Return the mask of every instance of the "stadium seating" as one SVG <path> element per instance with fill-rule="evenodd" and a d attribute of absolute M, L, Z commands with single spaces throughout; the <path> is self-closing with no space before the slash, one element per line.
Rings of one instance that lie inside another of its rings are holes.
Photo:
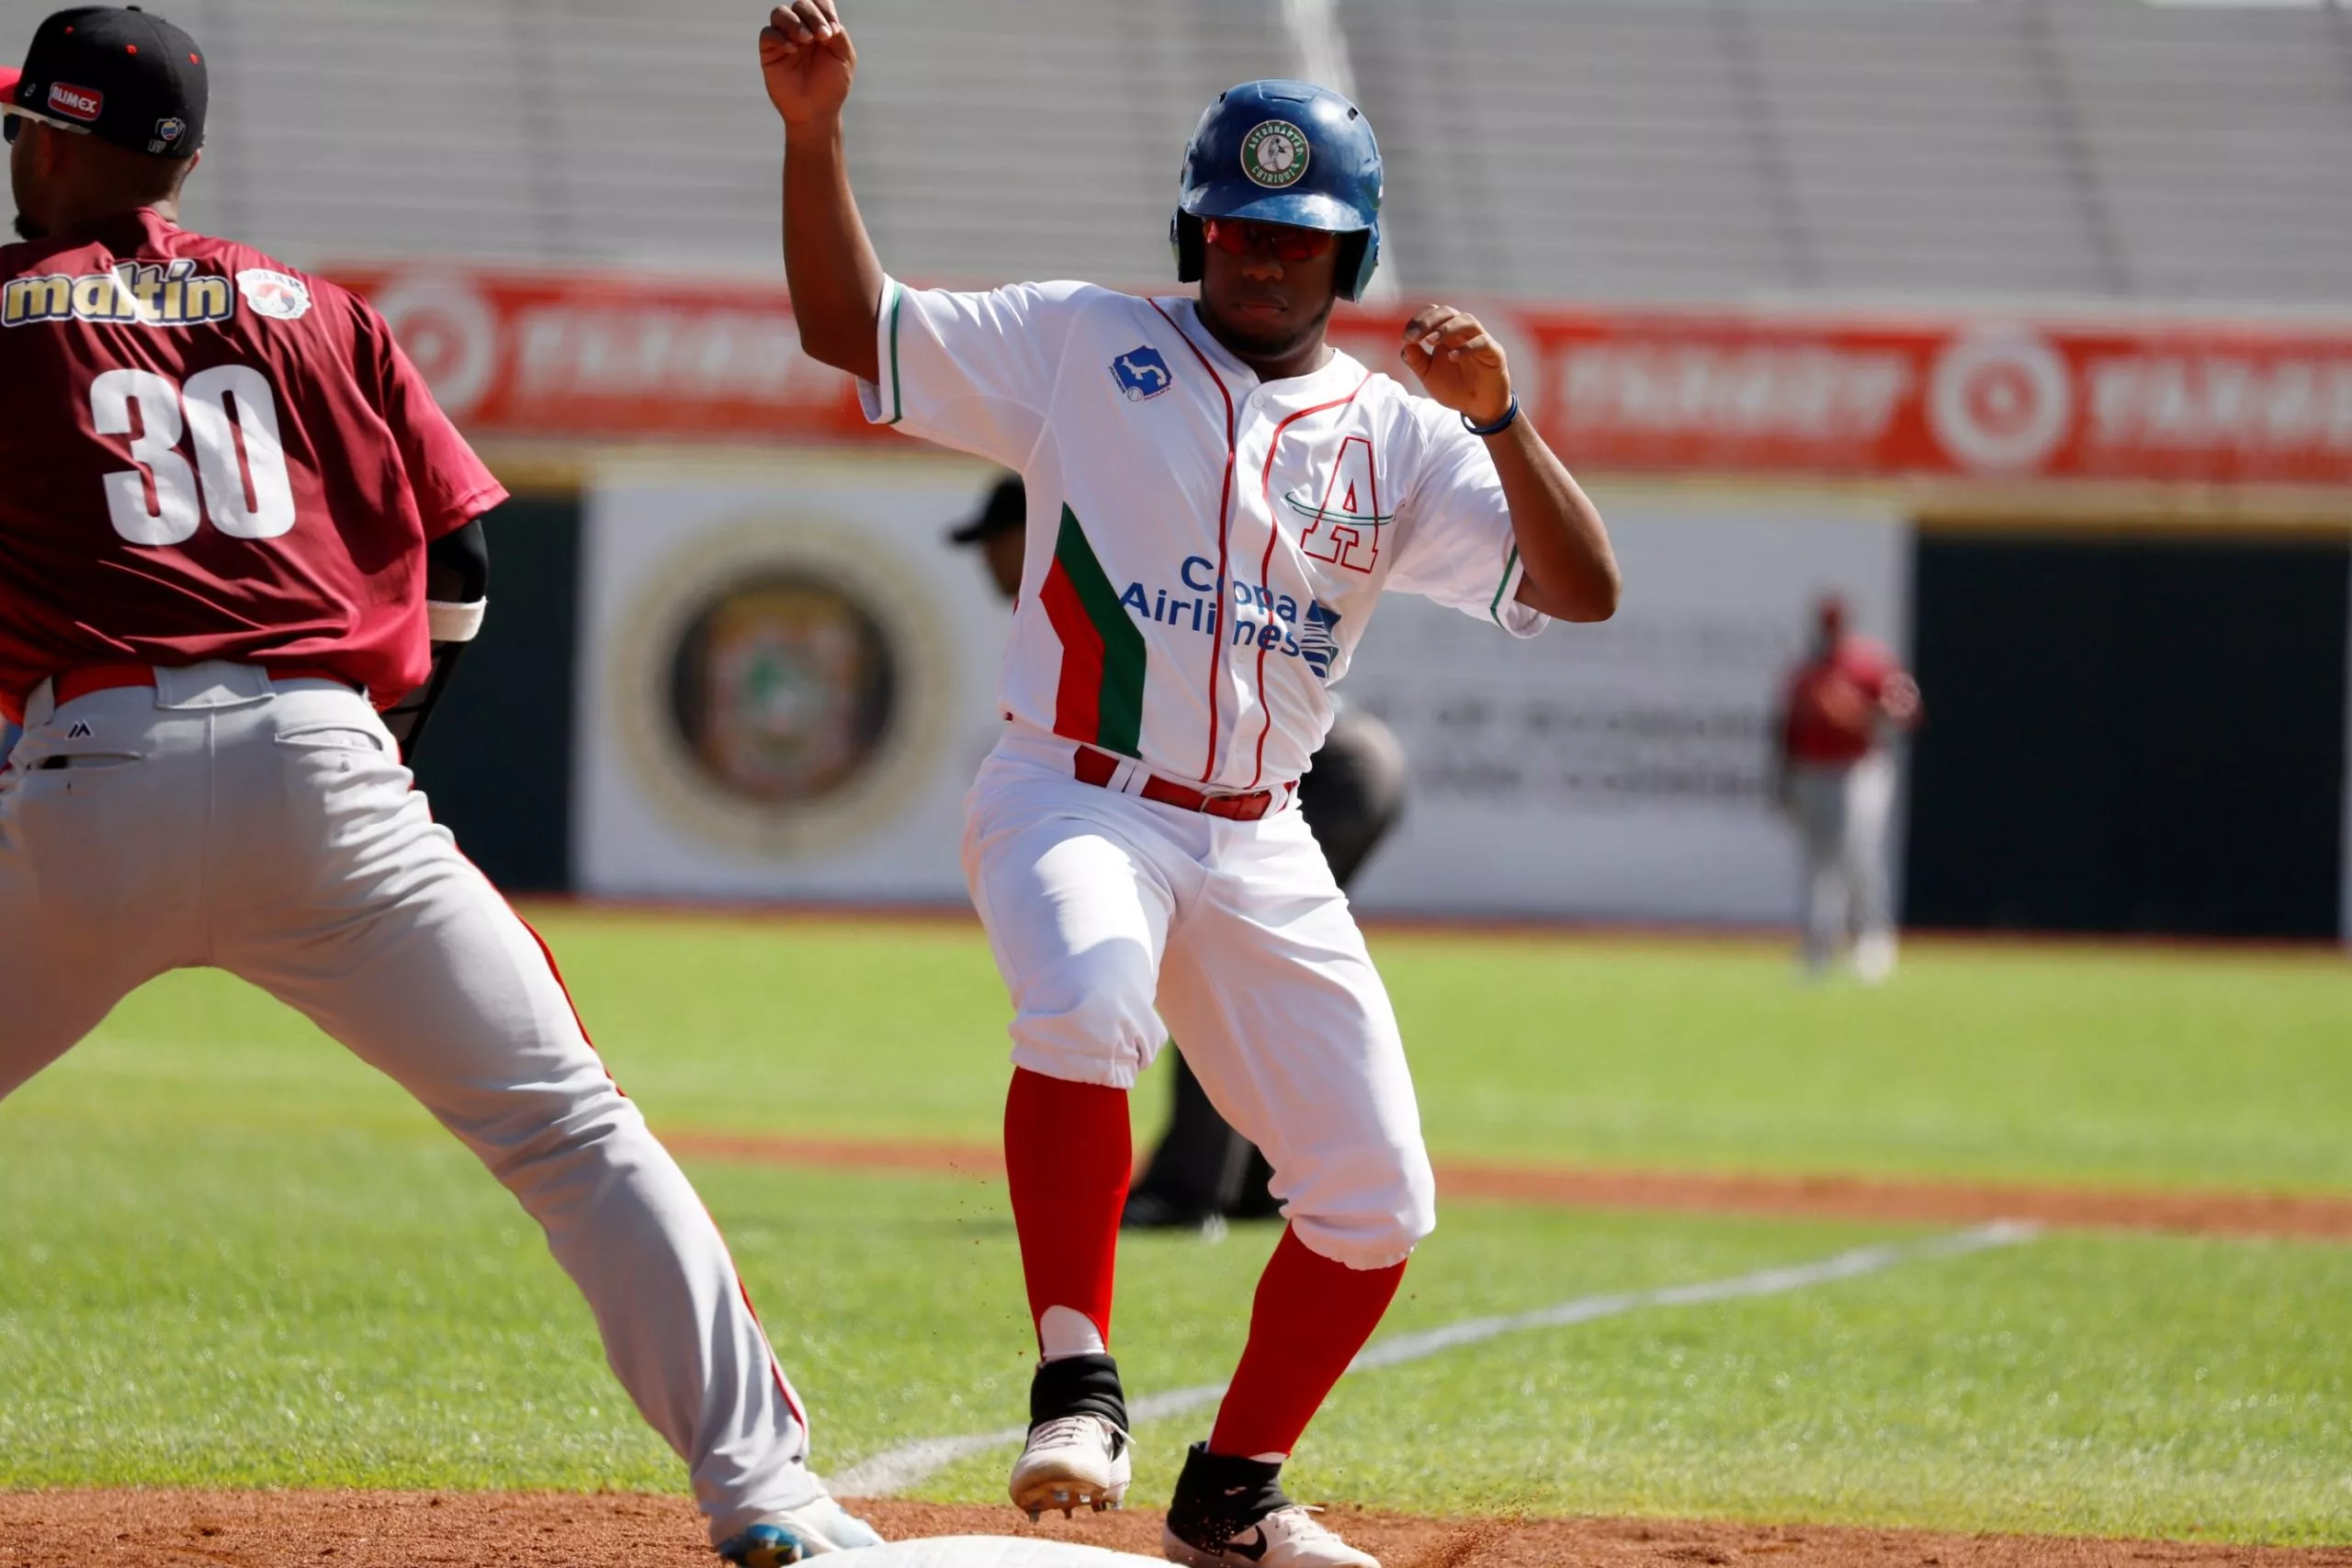
<path fill-rule="evenodd" d="M 2352 16 L 2341 7 L 2152 5 L 2141 0 L 1336 0 L 1337 35 L 1391 158 L 1392 274 L 1410 288 L 1563 299 L 2346 302 L 2352 275 Z M 778 132 L 760 93 L 751 45 L 760 6 L 709 0 L 188 0 L 174 8 L 213 51 L 217 111 L 190 220 L 248 236 L 298 261 L 427 254 L 544 264 L 627 264 L 774 276 Z M 870 221 L 894 269 L 943 280 L 1066 274 L 1130 284 L 1165 276 L 1164 224 L 1182 139 L 1206 97 L 1234 79 L 1296 70 L 1298 0 L 1027 0 L 1013 8 L 845 0 L 866 58 L 854 110 L 854 159 Z M 23 35 L 46 6 L 7 1 L 0 12 Z"/>

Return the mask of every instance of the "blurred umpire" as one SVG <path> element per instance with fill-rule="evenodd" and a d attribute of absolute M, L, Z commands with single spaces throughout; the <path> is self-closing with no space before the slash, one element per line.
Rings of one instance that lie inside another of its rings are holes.
<path fill-rule="evenodd" d="M 1272 1171 L 1265 1157 L 1220 1116 L 1179 1052 L 1175 1056 L 1174 1105 L 1169 1128 L 1128 1197 L 1122 1219 L 1124 1228 L 1196 1227 L 1229 1220 L 1275 1217 L 1280 1208 L 1268 1185 Z M 1405 794 L 1405 753 L 1392 731 L 1372 716 L 1342 706 L 1298 786 L 1299 806 L 1341 887 L 1346 887 L 1401 815 Z M 996 587 L 1008 601 L 1017 596 L 1023 564 L 1026 497 L 1022 479 L 1008 475 L 993 488 L 981 512 L 949 535 L 952 544 L 978 547 Z"/>

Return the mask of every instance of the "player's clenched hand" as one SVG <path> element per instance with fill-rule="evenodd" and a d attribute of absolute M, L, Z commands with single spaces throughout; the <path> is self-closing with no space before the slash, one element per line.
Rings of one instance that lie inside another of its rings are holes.
<path fill-rule="evenodd" d="M 838 114 L 848 95 L 855 66 L 855 51 L 839 19 L 835 0 L 793 0 L 792 4 L 776 6 L 759 36 L 760 61 L 769 97 L 788 128 L 811 123 Z"/>
<path fill-rule="evenodd" d="M 1510 371 L 1502 347 L 1474 316 L 1451 307 L 1431 304 L 1418 311 L 1406 325 L 1400 356 L 1432 400 L 1479 424 L 1491 424 L 1507 412 L 1512 396 Z"/>
<path fill-rule="evenodd" d="M 1917 721 L 1921 709 L 1920 693 L 1916 681 L 1906 673 L 1898 671 L 1888 676 L 1883 684 L 1880 705 L 1888 719 L 1898 726 L 1908 727 Z"/>

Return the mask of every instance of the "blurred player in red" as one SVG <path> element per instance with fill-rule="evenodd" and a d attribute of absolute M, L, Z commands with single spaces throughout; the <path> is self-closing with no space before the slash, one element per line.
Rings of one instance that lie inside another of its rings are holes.
<path fill-rule="evenodd" d="M 284 1000 L 414 1095 L 521 1201 L 594 1312 L 611 1366 L 644 1416 L 686 1461 L 714 1544 L 744 1568 L 765 1568 L 879 1539 L 832 1502 L 807 1467 L 807 1427 L 711 1218 L 589 1043 L 544 948 L 433 818 L 401 760 L 455 655 L 482 622 L 488 562 L 481 517 L 506 495 L 434 401 L 380 317 L 346 290 L 175 222 L 179 193 L 202 144 L 209 87 L 196 41 L 169 22 L 134 9 L 84 6 L 44 20 L 19 72 L 0 73 L 18 243 L 0 255 L 0 711 L 23 724 L 0 780 L 0 1098 L 68 1050 L 129 991 L 174 967 L 218 966 Z"/>
<path fill-rule="evenodd" d="M 1778 802 L 1797 827 L 1804 852 L 1804 959 L 1809 973 L 1824 972 L 1840 943 L 1850 935 L 1855 973 L 1865 982 L 1878 983 L 1893 973 L 1896 953 L 1890 889 L 1888 829 L 1895 784 L 1894 737 L 1917 727 L 1923 712 L 1917 687 L 1883 645 L 1849 630 L 1844 603 L 1833 594 L 1819 601 L 1815 645 L 1789 678 L 1779 737 Z"/>

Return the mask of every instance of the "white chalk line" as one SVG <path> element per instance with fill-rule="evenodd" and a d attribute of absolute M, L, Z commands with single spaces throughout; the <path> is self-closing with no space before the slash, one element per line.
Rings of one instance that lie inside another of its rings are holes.
<path fill-rule="evenodd" d="M 1522 1313 L 1465 1319 L 1430 1330 L 1391 1336 L 1370 1345 L 1351 1362 L 1350 1373 L 1401 1365 L 1510 1334 L 1577 1325 L 1654 1307 L 1684 1306 L 1775 1295 L 1882 1272 L 1908 1262 L 1959 1256 L 2031 1241 L 2041 1227 L 2027 1222 L 1999 1221 L 1920 1240 L 1860 1247 L 1806 1263 L 1778 1266 L 1718 1280 L 1587 1296 Z M 875 1454 L 831 1478 L 830 1486 L 839 1495 L 879 1497 L 914 1486 L 956 1461 L 1025 1439 L 1025 1425 L 981 1432 L 922 1439 Z M 1221 1382 L 1165 1392 L 1130 1402 L 1129 1419 L 1136 1426 L 1216 1404 L 1228 1387 Z"/>

